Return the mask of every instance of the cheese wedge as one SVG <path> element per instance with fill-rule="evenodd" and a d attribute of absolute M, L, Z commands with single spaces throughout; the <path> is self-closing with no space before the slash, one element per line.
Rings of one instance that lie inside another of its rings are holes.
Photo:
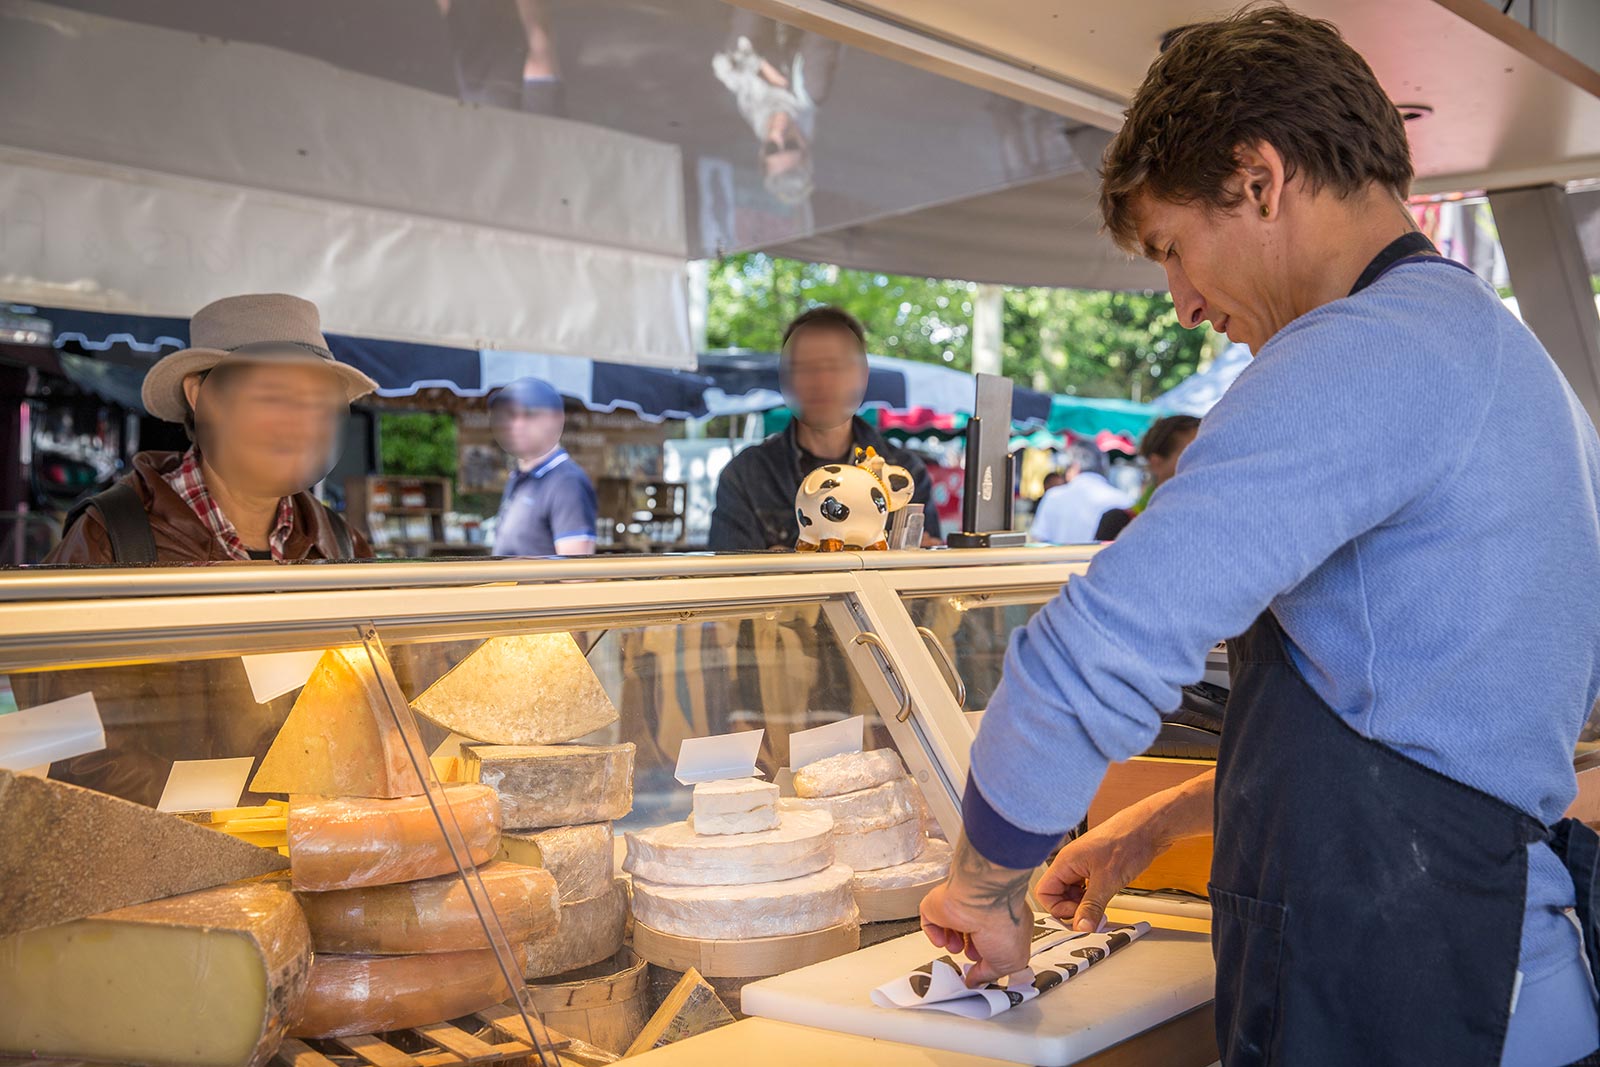
<path fill-rule="evenodd" d="M 317 953 L 387 955 L 447 952 L 491 947 L 483 922 L 459 872 L 434 878 L 392 885 L 299 894 Z M 515 945 L 554 930 L 560 918 L 555 881 L 548 871 L 506 862 L 492 862 L 477 870 L 490 907 L 507 941 Z"/>
<path fill-rule="evenodd" d="M 560 900 L 564 902 L 595 897 L 610 889 L 614 876 L 615 843 L 611 823 L 596 823 L 531 831 L 504 831 L 501 838 L 501 857 L 515 863 L 544 868 L 554 877 Z"/>
<path fill-rule="evenodd" d="M 401 883 L 456 872 L 459 868 L 426 796 L 391 799 L 294 797 L 287 818 L 292 880 L 295 889 L 317 891 Z M 497 855 L 500 837 L 499 804 L 492 789 L 476 784 L 452 784 L 441 787 L 470 853 L 462 861 L 476 867 Z"/>
<path fill-rule="evenodd" d="M 317 953 L 311 971 L 311 982 L 302 1013 L 289 1032 L 295 1037 L 327 1037 L 381 1032 L 427 1025 L 470 1014 L 505 1001 L 513 994 L 492 948 L 421 955 L 385 956 L 358 956 Z M 513 979 L 523 962 L 519 951 L 513 950 L 517 958 L 509 962 Z"/>
<path fill-rule="evenodd" d="M 631 811 L 635 747 L 631 742 L 612 745 L 463 746 L 462 754 L 463 778 L 492 786 L 501 798 L 503 826 L 516 830 L 612 821 Z"/>
<path fill-rule="evenodd" d="M 288 864 L 277 854 L 165 813 L 95 791 L 52 780 L 0 772 L 0 936 L 77 919 L 92 914 L 284 869 Z"/>
<path fill-rule="evenodd" d="M 285 723 L 266 754 L 250 786 L 253 792 L 391 798 L 419 795 L 425 791 L 369 657 L 363 648 L 339 648 L 326 651 L 298 696 Z M 423 752 L 419 738 L 413 737 L 416 752 Z"/>
<path fill-rule="evenodd" d="M 618 721 L 618 713 L 580 649 L 568 632 L 490 638 L 412 702 L 417 713 L 458 734 L 488 743 L 507 745 L 536 745 L 571 741 Z"/>
<path fill-rule="evenodd" d="M 280 882 L 218 887 L 146 903 L 0 939 L 0 1053 L 169 1067 L 260 1067 L 273 1057 L 288 1024 L 302 1012 L 311 964 L 309 931 L 294 898 Z"/>

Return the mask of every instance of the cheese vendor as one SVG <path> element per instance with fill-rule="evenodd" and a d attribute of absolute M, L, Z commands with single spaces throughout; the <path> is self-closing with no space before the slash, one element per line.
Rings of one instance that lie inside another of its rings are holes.
<path fill-rule="evenodd" d="M 1216 772 L 1128 808 L 1062 848 L 1037 891 L 1057 917 L 1093 928 L 1108 900 L 1176 838 L 1215 832 L 1211 890 L 1218 1040 L 1225 1064 L 1505 1064 L 1520 1067 L 1600 1062 L 1595 996 L 1597 835 L 1561 817 L 1577 791 L 1571 759 L 1581 725 L 1600 691 L 1600 445 L 1590 419 L 1543 348 L 1478 277 L 1435 253 L 1403 204 L 1414 172 L 1403 122 L 1368 66 L 1331 25 L 1270 5 L 1180 31 L 1149 70 L 1103 163 L 1101 205 L 1110 235 L 1164 265 L 1181 322 L 1214 327 L 1257 355 L 1211 413 L 1153 505 L 1015 636 L 971 754 L 962 836 L 950 879 L 923 901 L 923 927 L 936 945 L 977 959 L 971 983 L 1007 974 L 1026 963 L 1028 874 L 1082 818 L 1108 764 L 1143 753 L 1216 642 L 1227 638 L 1234 681 Z M 1539 537 L 1527 537 L 1526 514 L 1541 515 Z"/>

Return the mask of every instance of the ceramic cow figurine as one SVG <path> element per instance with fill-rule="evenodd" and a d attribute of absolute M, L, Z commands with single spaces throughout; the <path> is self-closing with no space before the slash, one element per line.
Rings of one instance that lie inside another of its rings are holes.
<path fill-rule="evenodd" d="M 815 469 L 803 480 L 795 500 L 799 529 L 796 551 L 886 550 L 886 529 L 889 512 L 898 510 L 911 501 L 914 480 L 905 468 L 889 464 L 870 447 L 864 450 L 856 448 L 854 464 L 829 464 Z"/>

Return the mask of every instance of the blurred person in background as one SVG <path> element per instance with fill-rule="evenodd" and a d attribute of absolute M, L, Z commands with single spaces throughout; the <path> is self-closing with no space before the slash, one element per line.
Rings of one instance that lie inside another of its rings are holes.
<path fill-rule="evenodd" d="M 588 475 L 559 444 L 566 420 L 561 394 L 544 380 L 525 376 L 510 383 L 496 393 L 490 402 L 492 427 L 496 440 L 515 463 L 505 487 L 494 533 L 494 554 L 505 556 L 570 556 L 593 555 L 596 546 L 597 496 Z"/>
<path fill-rule="evenodd" d="M 1102 516 L 1094 535 L 1096 541 L 1113 541 L 1131 521 L 1147 507 L 1156 489 L 1175 474 L 1180 456 L 1193 440 L 1200 426 L 1199 418 L 1189 415 L 1174 415 L 1155 420 L 1141 440 L 1139 452 L 1147 471 L 1146 483 L 1140 495 L 1131 506 L 1109 509 Z"/>
<path fill-rule="evenodd" d="M 1107 510 L 1129 506 L 1132 501 L 1129 495 L 1110 484 L 1106 477 L 1107 463 L 1105 456 L 1092 442 L 1079 441 L 1068 448 L 1068 465 L 1063 474 L 1066 482 L 1048 490 L 1039 500 L 1029 532 L 1030 540 L 1050 544 L 1080 544 L 1093 542 L 1097 525 Z"/>

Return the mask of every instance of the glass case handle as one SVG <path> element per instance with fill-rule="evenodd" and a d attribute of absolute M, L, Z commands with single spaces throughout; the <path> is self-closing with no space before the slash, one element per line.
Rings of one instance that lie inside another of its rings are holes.
<path fill-rule="evenodd" d="M 935 650 L 942 669 L 955 692 L 958 707 L 965 710 L 967 692 L 965 684 L 948 652 L 936 634 L 928 626 L 917 626 L 916 629 L 930 647 Z"/>
<path fill-rule="evenodd" d="M 900 706 L 896 716 L 897 721 L 903 723 L 909 719 L 912 711 L 912 704 L 909 689 L 898 676 L 885 644 L 875 632 L 863 631 L 855 636 L 854 643 L 868 645 L 878 650 L 886 673 L 890 676 L 900 691 Z"/>

